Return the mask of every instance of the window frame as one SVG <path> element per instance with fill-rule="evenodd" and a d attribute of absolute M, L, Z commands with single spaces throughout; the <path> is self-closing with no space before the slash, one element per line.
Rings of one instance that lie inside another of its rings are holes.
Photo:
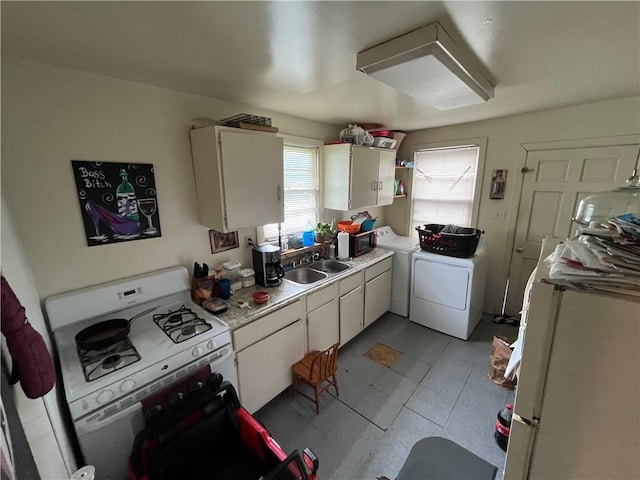
<path fill-rule="evenodd" d="M 411 157 L 415 165 L 416 154 L 420 151 L 434 149 L 449 149 L 469 147 L 478 147 L 478 156 L 471 215 L 471 222 L 470 227 L 477 228 L 482 192 L 482 188 L 486 159 L 486 153 L 488 140 L 487 136 L 474 138 L 433 142 L 415 145 L 411 147 Z M 412 190 L 410 202 L 406 202 L 408 211 L 406 217 L 407 219 L 406 230 L 412 237 L 413 211 L 413 188 Z M 412 173 L 412 186 L 415 178 L 415 169 Z"/>
<path fill-rule="evenodd" d="M 283 139 L 283 147 L 286 146 L 306 148 L 316 148 L 318 167 L 318 184 L 319 186 L 317 211 L 318 219 L 321 219 L 324 210 L 323 193 L 323 161 L 322 163 L 323 153 L 324 141 L 319 139 L 285 134 L 278 134 L 279 137 Z M 256 226 L 256 236 L 258 245 L 269 244 L 278 245 L 278 240 L 270 241 L 265 239 L 264 225 Z M 284 201 L 284 190 L 283 192 L 283 203 Z"/>

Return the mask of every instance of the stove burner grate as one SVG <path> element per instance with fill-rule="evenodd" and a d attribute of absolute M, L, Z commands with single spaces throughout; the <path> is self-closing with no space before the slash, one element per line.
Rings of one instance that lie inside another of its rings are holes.
<path fill-rule="evenodd" d="M 78 346 L 78 353 L 86 381 L 90 382 L 123 368 L 142 359 L 128 338 L 127 338 L 100 349 L 83 349 Z"/>
<path fill-rule="evenodd" d="M 205 332 L 213 328 L 204 318 L 198 316 L 196 312 L 184 305 L 175 310 L 170 310 L 166 313 L 153 315 L 153 320 L 174 343 L 180 343 Z"/>

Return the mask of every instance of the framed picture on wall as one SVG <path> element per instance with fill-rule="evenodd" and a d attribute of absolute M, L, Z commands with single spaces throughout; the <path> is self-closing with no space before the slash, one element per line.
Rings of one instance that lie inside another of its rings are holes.
<path fill-rule="evenodd" d="M 75 179 L 78 198 L 88 246 L 93 246 L 159 237 L 161 236 L 161 230 L 153 164 L 85 161 L 72 160 L 72 169 Z"/>
<path fill-rule="evenodd" d="M 503 199 L 506 185 L 506 181 L 508 170 L 506 169 L 494 169 L 492 172 L 490 192 L 490 199 Z"/>
<path fill-rule="evenodd" d="M 219 232 L 215 230 L 209 230 L 209 234 L 211 249 L 211 253 L 217 253 L 239 247 L 238 237 L 238 233 L 237 231 L 226 233 Z"/>

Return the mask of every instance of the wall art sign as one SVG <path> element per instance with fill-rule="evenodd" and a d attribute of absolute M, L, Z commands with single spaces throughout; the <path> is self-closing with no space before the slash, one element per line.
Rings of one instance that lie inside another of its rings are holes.
<path fill-rule="evenodd" d="M 494 169 L 492 172 L 490 192 L 490 199 L 503 199 L 506 185 L 506 181 L 508 170 L 506 169 Z"/>
<path fill-rule="evenodd" d="M 216 253 L 240 247 L 239 246 L 238 237 L 238 232 L 236 231 L 225 233 L 219 232 L 215 230 L 209 230 L 209 236 L 211 247 L 211 254 Z"/>
<path fill-rule="evenodd" d="M 71 160 L 88 246 L 92 246 L 150 238 L 161 237 L 161 231 L 153 165 L 136 163 L 98 162 Z"/>

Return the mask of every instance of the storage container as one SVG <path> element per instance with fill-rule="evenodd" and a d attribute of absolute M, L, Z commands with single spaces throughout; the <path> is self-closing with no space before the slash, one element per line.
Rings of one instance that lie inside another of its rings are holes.
<path fill-rule="evenodd" d="M 246 288 L 255 285 L 255 271 L 249 268 L 244 268 L 239 271 L 239 275 L 241 279 L 242 284 L 242 288 Z"/>
<path fill-rule="evenodd" d="M 224 271 L 224 276 L 230 280 L 231 284 L 231 288 L 234 292 L 242 288 L 242 279 L 239 274 L 241 264 L 236 261 L 229 261 L 222 264 Z"/>

